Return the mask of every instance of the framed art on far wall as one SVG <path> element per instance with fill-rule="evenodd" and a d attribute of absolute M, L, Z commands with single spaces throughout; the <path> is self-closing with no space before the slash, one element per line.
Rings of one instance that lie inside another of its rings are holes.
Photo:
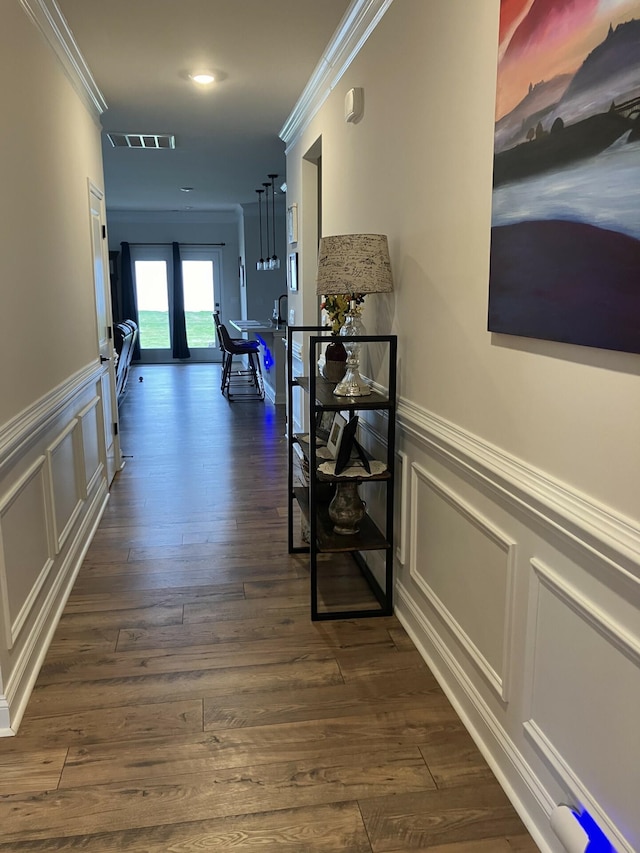
<path fill-rule="evenodd" d="M 293 252 L 288 255 L 287 271 L 289 290 L 294 291 L 298 290 L 298 252 Z"/>

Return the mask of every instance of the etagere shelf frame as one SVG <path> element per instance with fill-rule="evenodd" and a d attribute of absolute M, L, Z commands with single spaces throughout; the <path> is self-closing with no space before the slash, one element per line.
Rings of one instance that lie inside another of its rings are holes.
<path fill-rule="evenodd" d="M 391 615 L 393 611 L 393 536 L 397 336 L 365 335 L 356 338 L 342 337 L 342 343 L 356 342 L 362 345 L 381 345 L 387 348 L 387 381 L 384 389 L 372 391 L 370 395 L 359 397 L 337 397 L 333 392 L 335 385 L 317 375 L 317 364 L 321 347 L 329 343 L 333 336 L 328 328 L 315 326 L 290 326 L 287 331 L 288 490 L 288 553 L 309 553 L 311 592 L 311 617 L 314 621 Z M 320 416 L 325 412 L 344 413 L 349 418 L 360 412 L 381 412 L 386 414 L 384 472 L 354 477 L 337 476 L 319 471 L 319 466 L 325 459 L 318 456 L 317 428 Z M 318 557 L 323 554 L 350 554 L 364 576 L 377 602 L 377 607 L 328 610 L 319 609 L 318 582 Z M 360 484 L 376 482 L 381 486 L 384 500 L 384 522 L 380 527 L 367 512 L 359 525 L 358 533 L 346 535 L 335 533 L 328 511 L 328 501 L 321 498 L 323 487 L 346 480 Z M 309 432 L 297 435 L 293 430 L 294 391 L 296 387 L 301 389 Z M 301 335 L 307 350 L 308 371 L 306 376 L 294 376 L 294 339 Z M 366 551 L 384 551 L 384 583 L 380 583 L 362 555 Z M 297 505 L 308 524 L 309 544 L 295 544 L 295 509 Z M 295 464 L 300 455 L 308 464 L 308 487 L 295 483 Z"/>

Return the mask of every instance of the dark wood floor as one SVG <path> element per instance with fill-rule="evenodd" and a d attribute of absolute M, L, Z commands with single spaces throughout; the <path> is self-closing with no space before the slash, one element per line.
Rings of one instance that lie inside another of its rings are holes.
<path fill-rule="evenodd" d="M 0 740 L 0 851 L 83 851 L 87 853 L 200 853 L 206 851 L 397 853 L 531 853 L 537 849 L 429 671 L 395 617 L 312 624 L 308 614 L 308 575 L 305 557 L 286 554 L 286 449 L 282 411 L 266 403 L 228 403 L 218 392 L 219 367 L 198 365 L 186 367 L 157 366 L 134 370 L 121 414 L 122 447 L 128 457 L 58 628 L 17 737 Z M 358 590 L 339 579 L 340 595 Z"/>

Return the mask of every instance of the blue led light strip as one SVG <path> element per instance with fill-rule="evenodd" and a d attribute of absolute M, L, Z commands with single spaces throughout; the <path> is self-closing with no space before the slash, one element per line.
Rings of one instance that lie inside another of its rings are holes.
<path fill-rule="evenodd" d="M 263 365 L 264 369 L 268 372 L 274 363 L 273 357 L 271 352 L 264 339 L 260 336 L 256 334 L 256 338 L 262 347 L 263 349 Z"/>

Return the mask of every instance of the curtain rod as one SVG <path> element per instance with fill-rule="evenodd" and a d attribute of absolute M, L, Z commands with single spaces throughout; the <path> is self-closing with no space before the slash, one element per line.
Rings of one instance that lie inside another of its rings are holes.
<path fill-rule="evenodd" d="M 202 242 L 194 243 L 181 243 L 178 241 L 172 241 L 175 242 L 179 242 L 179 246 L 201 246 L 206 247 L 210 246 L 217 247 L 225 247 L 226 243 L 222 242 L 214 243 L 206 243 Z M 171 246 L 172 242 L 163 242 L 158 243 L 150 242 L 133 242 L 128 244 L 131 246 Z"/>

